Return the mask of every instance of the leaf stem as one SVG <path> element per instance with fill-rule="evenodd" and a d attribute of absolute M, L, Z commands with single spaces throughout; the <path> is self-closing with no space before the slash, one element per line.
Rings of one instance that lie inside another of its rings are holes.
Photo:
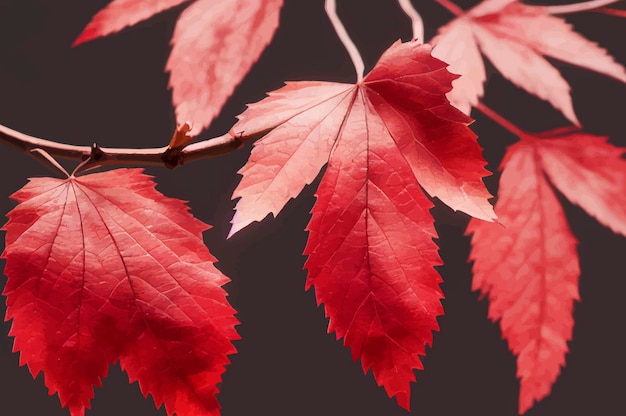
<path fill-rule="evenodd" d="M 61 177 L 66 178 L 70 177 L 70 175 L 56 159 L 55 159 L 45 151 L 39 148 L 35 148 L 30 151 L 31 156 L 36 160 L 37 160 L 43 165 L 50 170 L 61 175 Z"/>
<path fill-rule="evenodd" d="M 517 126 L 510 121 L 505 118 L 483 103 L 479 102 L 475 107 L 477 109 L 502 127 L 511 133 L 515 135 L 521 139 L 525 139 L 531 135 Z"/>
<path fill-rule="evenodd" d="M 570 4 L 550 6 L 545 6 L 548 13 L 553 14 L 568 14 L 589 11 L 603 7 L 620 1 L 622 0 L 592 0 L 586 2 Z"/>
<path fill-rule="evenodd" d="M 363 80 L 364 72 L 364 62 L 358 49 L 348 34 L 344 26 L 336 12 L 336 0 L 325 0 L 325 10 L 328 17 L 340 40 L 346 49 L 352 61 L 356 71 L 357 77 L 357 84 Z"/>
<path fill-rule="evenodd" d="M 420 14 L 414 7 L 411 0 L 397 0 L 400 6 L 404 12 L 410 19 L 412 23 L 412 31 L 414 40 L 419 40 L 420 43 L 424 43 L 424 25 L 423 20 Z"/>
<path fill-rule="evenodd" d="M 626 18 L 626 10 L 622 9 L 613 8 L 605 7 L 602 7 L 595 9 L 592 11 L 605 14 L 618 17 Z"/>
<path fill-rule="evenodd" d="M 466 12 L 463 9 L 451 1 L 449 0 L 434 0 L 449 11 L 457 17 L 462 15 Z"/>
<path fill-rule="evenodd" d="M 41 156 L 42 151 L 53 158 L 71 159 L 84 162 L 77 171 L 84 171 L 100 166 L 125 165 L 158 166 L 172 168 L 193 161 L 220 155 L 240 148 L 243 140 L 229 133 L 206 140 L 190 144 L 181 148 L 172 149 L 168 147 L 136 149 L 130 148 L 110 148 L 100 147 L 95 144 L 91 146 L 81 146 L 69 145 L 27 135 L 4 126 L 0 124 L 0 142 L 32 156 Z M 40 149 L 33 154 L 34 149 Z"/>

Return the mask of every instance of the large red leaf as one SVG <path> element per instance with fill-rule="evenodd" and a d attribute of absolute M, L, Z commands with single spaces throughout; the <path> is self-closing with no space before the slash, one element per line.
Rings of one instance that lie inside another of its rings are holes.
<path fill-rule="evenodd" d="M 305 267 L 309 270 L 307 288 L 314 284 L 319 305 L 324 302 L 326 314 L 330 319 L 328 331 L 333 332 L 351 348 L 354 361 L 361 357 L 364 372 L 372 368 L 378 384 L 384 386 L 389 396 L 395 396 L 400 406 L 408 409 L 410 400 L 409 382 L 416 380 L 412 369 L 424 369 L 417 354 L 425 355 L 425 345 L 432 345 L 432 331 L 439 329 L 436 318 L 444 313 L 440 301 L 443 295 L 439 287 L 441 279 L 433 267 L 441 264 L 433 238 L 437 237 L 429 210 L 433 206 L 421 190 L 414 174 L 375 108 L 359 90 L 346 121 L 351 129 L 345 129 L 335 148 L 317 194 L 317 199 L 308 228 L 310 234 L 305 253 L 309 255 Z"/>
<path fill-rule="evenodd" d="M 257 141 L 247 164 L 239 171 L 244 177 L 232 196 L 240 199 L 237 204 L 231 235 L 253 222 L 262 220 L 269 214 L 277 215 L 290 198 L 296 197 L 306 184 L 311 183 L 328 160 L 333 147 L 342 133 L 353 128 L 347 121 L 357 94 L 361 91 L 385 123 L 419 183 L 432 196 L 436 196 L 453 209 L 463 211 L 475 217 L 487 220 L 495 218 L 491 205 L 487 201 L 490 196 L 481 179 L 488 174 L 475 136 L 467 126 L 471 120 L 450 108 L 441 91 L 450 91 L 449 81 L 455 78 L 445 70 L 445 63 L 431 58 L 428 45 L 420 47 L 417 43 L 395 43 L 382 57 L 370 74 L 358 85 L 315 81 L 288 83 L 285 87 L 270 93 L 266 99 L 252 105 L 239 117 L 239 121 L 231 130 L 232 134 L 244 138 L 270 131 L 263 138 Z"/>
<path fill-rule="evenodd" d="M 486 220 L 495 218 L 482 179 L 487 173 L 476 138 L 467 125 L 471 120 L 451 106 L 445 97 L 455 77 L 446 70 L 446 64 L 432 57 L 428 45 L 397 42 L 386 51 L 370 74 L 357 85 L 322 82 L 296 82 L 288 84 L 242 114 L 232 133 L 244 138 L 272 130 L 257 142 L 248 162 L 241 171 L 243 178 L 233 196 L 239 197 L 231 233 L 271 213 L 275 215 L 313 179 L 324 165 L 329 164 L 319 187 L 309 226 L 307 287 L 315 286 L 318 303 L 323 303 L 330 321 L 329 329 L 351 349 L 354 359 L 361 358 L 364 371 L 372 369 L 377 382 L 405 408 L 409 408 L 410 382 L 416 380 L 413 370 L 423 368 L 419 356 L 432 341 L 432 331 L 438 330 L 436 318 L 442 314 L 440 279 L 433 266 L 441 264 L 433 238 L 436 234 L 429 210 L 432 206 L 419 186 L 455 209 Z"/>
<path fill-rule="evenodd" d="M 473 288 L 489 295 L 489 317 L 494 320 L 501 319 L 502 332 L 512 350 L 518 357 L 518 375 L 521 379 L 520 412 L 526 411 L 534 402 L 547 396 L 565 361 L 566 343 L 571 337 L 573 322 L 572 313 L 572 300 L 577 299 L 578 260 L 574 239 L 566 224 L 564 213 L 546 180 L 546 176 L 571 202 L 578 205 L 616 233 L 626 234 L 626 162 L 622 157 L 624 150 L 608 143 L 606 138 L 591 135 L 572 128 L 564 128 L 525 137 L 523 141 L 509 150 L 504 160 L 496 211 L 503 227 L 473 220 L 468 227 L 468 233 L 473 233 L 471 259 L 475 260 Z"/>
<path fill-rule="evenodd" d="M 542 172 L 540 157 L 534 147 L 524 142 L 511 147 L 503 161 L 504 168 L 500 181 L 496 211 L 500 224 L 471 220 L 467 233 L 473 233 L 470 260 L 474 260 L 473 273 L 473 288 L 489 296 L 489 318 L 500 321 L 503 337 L 507 339 L 510 348 L 517 357 L 517 375 L 521 380 L 519 410 L 522 414 L 535 402 L 547 396 L 563 365 L 568 348 L 567 341 L 571 339 L 574 321 L 572 315 L 573 301 L 578 299 L 578 284 L 579 270 L 576 243 L 567 224 L 563 210 Z"/>
<path fill-rule="evenodd" d="M 606 51 L 577 33 L 563 19 L 549 15 L 545 7 L 524 5 L 515 0 L 486 0 L 440 29 L 438 36 L 433 39 L 433 55 L 449 63 L 451 72 L 461 74 L 461 78 L 454 83 L 454 88 L 448 95 L 451 102 L 467 113 L 483 94 L 482 84 L 485 80 L 485 69 L 477 54 L 478 47 L 504 77 L 528 92 L 548 101 L 572 122 L 578 123 L 572 103 L 569 85 L 556 68 L 551 65 L 543 56 L 547 56 L 612 77 L 626 83 L 626 72 L 623 66 L 617 63 Z"/>
<path fill-rule="evenodd" d="M 171 72 L 170 85 L 178 123 L 183 125 L 187 120 L 193 123 L 192 134 L 197 134 L 209 125 L 218 114 L 226 101 L 270 42 L 278 26 L 283 0 L 196 0 L 181 15 L 176 25 L 172 41 L 172 51 L 165 69 Z M 184 2 L 186 0 L 162 0 L 158 1 L 136 0 L 113 0 L 108 6 L 99 12 L 75 41 L 75 45 L 115 32 L 164 10 Z"/>
<path fill-rule="evenodd" d="M 20 204 L 8 214 L 10 219 L 6 226 L 5 273 L 8 279 L 4 293 L 7 297 L 7 320 L 13 319 L 11 333 L 15 338 L 14 351 L 21 351 L 20 362 L 28 365 L 34 377 L 42 370 L 50 393 L 58 393 L 63 406 L 67 406 L 73 416 L 83 415 L 93 395 L 93 389 L 107 374 L 108 365 L 119 359 L 131 381 L 138 380 L 144 396 L 151 393 L 158 407 L 164 402 L 169 415 L 219 415 L 219 405 L 215 397 L 224 368 L 229 362 L 227 355 L 236 353 L 231 341 L 239 338 L 234 327 L 238 322 L 221 286 L 229 281 L 212 265 L 215 260 L 203 244 L 202 231 L 208 227 L 191 216 L 183 202 L 165 197 L 154 189 L 154 183 L 138 170 L 123 169 L 63 180 L 37 177 L 12 196 Z"/>

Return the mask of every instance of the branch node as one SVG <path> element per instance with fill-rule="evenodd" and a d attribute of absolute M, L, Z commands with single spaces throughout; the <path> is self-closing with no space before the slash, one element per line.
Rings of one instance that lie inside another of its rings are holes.
<path fill-rule="evenodd" d="M 173 169 L 178 166 L 184 164 L 184 158 L 181 152 L 186 146 L 192 142 L 193 136 L 188 133 L 192 130 L 192 124 L 189 120 L 184 123 L 177 126 L 168 146 L 161 156 L 161 159 L 166 167 L 170 169 Z"/>
<path fill-rule="evenodd" d="M 180 165 L 184 163 L 181 152 L 184 146 L 180 146 L 178 147 L 168 148 L 161 154 L 161 159 L 165 166 L 169 169 L 173 169 Z"/>
<path fill-rule="evenodd" d="M 98 144 L 94 142 L 91 146 L 91 153 L 89 157 L 91 159 L 94 161 L 99 161 L 103 159 L 106 156 L 102 149 L 100 148 Z"/>
<path fill-rule="evenodd" d="M 243 141 L 249 137 L 236 137 L 231 133 L 205 140 L 200 142 L 192 143 L 194 136 L 190 135 L 191 123 L 187 122 L 178 127 L 169 146 L 160 148 L 133 149 L 129 148 L 111 148 L 101 147 L 95 142 L 89 146 L 74 146 L 30 136 L 11 129 L 0 124 L 0 144 L 6 144 L 18 150 L 35 156 L 40 160 L 46 159 L 46 165 L 51 167 L 49 158 L 64 158 L 79 161 L 78 165 L 71 175 L 75 176 L 103 166 L 118 165 L 124 165 L 165 166 L 171 169 L 188 162 L 220 155 L 242 147 Z M 30 149 L 39 149 L 32 153 Z"/>

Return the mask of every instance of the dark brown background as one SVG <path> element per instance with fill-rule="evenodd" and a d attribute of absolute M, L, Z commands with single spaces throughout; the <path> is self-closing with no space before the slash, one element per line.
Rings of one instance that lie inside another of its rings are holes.
<path fill-rule="evenodd" d="M 375 383 L 371 374 L 363 377 L 360 364 L 351 362 L 349 351 L 326 332 L 327 322 L 311 291 L 304 293 L 303 251 L 314 188 L 309 186 L 298 199 L 290 202 L 277 219 L 254 224 L 231 239 L 225 240 L 234 204 L 229 198 L 239 179 L 236 171 L 245 163 L 250 147 L 215 159 L 196 162 L 172 171 L 150 167 L 146 172 L 156 175 L 160 192 L 189 201 L 194 214 L 215 227 L 204 235 L 207 246 L 220 260 L 218 267 L 234 280 L 226 287 L 243 323 L 239 328 L 243 340 L 235 343 L 239 351 L 225 375 L 220 398 L 224 416 L 256 414 L 288 415 L 406 415 Z M 107 4 L 108 0 L 0 0 L 0 123 L 26 133 L 74 144 L 91 144 L 94 140 L 104 146 L 149 147 L 166 145 L 175 124 L 164 69 L 175 20 L 183 7 L 178 7 L 116 35 L 72 49 L 70 45 L 95 12 Z M 518 392 L 514 361 L 497 327 L 486 319 L 487 303 L 470 290 L 469 240 L 462 235 L 467 219 L 463 214 L 454 214 L 438 202 L 434 212 L 440 237 L 446 313 L 424 365 L 412 390 L 412 414 L 429 416 L 471 414 L 487 416 L 516 416 Z M 626 414 L 623 396 L 625 367 L 624 311 L 626 239 L 615 235 L 561 197 L 579 245 L 582 301 L 575 309 L 576 324 L 566 365 L 550 396 L 528 412 L 529 416 L 606 414 Z M 225 133 L 248 102 L 257 101 L 287 80 L 315 79 L 353 82 L 352 65 L 323 13 L 323 0 L 286 0 L 277 36 L 203 138 Z M 577 68 L 556 63 L 572 86 L 576 111 L 589 132 L 610 136 L 613 143 L 626 145 L 624 102 L 626 87 L 613 80 Z M 368 69 L 395 39 L 410 39 L 410 25 L 393 0 L 339 0 L 339 12 L 363 53 Z M 34 382 L 26 368 L 18 366 L 18 354 L 11 353 L 12 341 L 7 335 L 11 324 L 4 322 L 0 336 L 0 413 L 10 416 L 67 415 L 55 397 L 48 397 L 41 375 Z M 522 127 L 534 131 L 565 125 L 565 120 L 547 104 L 524 93 L 492 72 L 485 102 Z M 164 409 L 155 410 L 151 400 L 143 398 L 136 383 L 131 385 L 116 364 L 101 388 L 97 388 L 89 416 L 118 415 L 165 415 Z M 567 16 L 580 32 L 604 46 L 621 62 L 626 64 L 625 20 L 593 13 Z M 48 175 L 47 171 L 34 160 L 9 148 L 0 148 L 0 213 L 5 214 L 15 205 L 7 196 L 25 184 L 27 177 Z M 496 169 L 506 147 L 517 139 L 478 113 L 473 128 L 479 134 L 491 171 Z M 432 1 L 418 1 L 426 23 L 427 39 L 452 16 Z M 497 191 L 497 174 L 486 181 L 493 192 Z M 465 8 L 476 1 L 460 1 Z"/>

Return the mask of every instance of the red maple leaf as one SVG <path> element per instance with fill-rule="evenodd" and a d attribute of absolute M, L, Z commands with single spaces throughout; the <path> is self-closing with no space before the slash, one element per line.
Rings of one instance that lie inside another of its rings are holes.
<path fill-rule="evenodd" d="M 172 41 L 172 51 L 165 68 L 170 72 L 170 85 L 178 123 L 193 122 L 192 134 L 197 134 L 209 125 L 218 114 L 226 101 L 270 42 L 278 26 L 283 0 L 195 0 L 193 4 L 187 7 L 178 19 Z M 108 6 L 98 12 L 73 44 L 75 45 L 113 33 L 190 0 L 113 0 Z"/>
<path fill-rule="evenodd" d="M 579 265 L 575 239 L 568 227 L 564 213 L 547 178 L 570 200 L 616 232 L 626 235 L 626 162 L 621 156 L 625 151 L 607 143 L 605 138 L 579 132 L 568 128 L 527 137 L 509 149 L 502 163 L 503 172 L 500 181 L 496 211 L 501 225 L 471 220 L 466 233 L 473 233 L 470 260 L 474 260 L 473 273 L 473 288 L 489 298 L 489 317 L 494 321 L 500 320 L 503 337 L 507 339 L 510 348 L 517 357 L 517 375 L 521 380 L 519 411 L 523 413 L 549 393 L 564 363 L 574 323 L 572 313 L 574 300 L 578 300 Z"/>
<path fill-rule="evenodd" d="M 307 288 L 314 285 L 318 303 L 323 303 L 330 321 L 329 329 L 351 349 L 354 359 L 361 358 L 364 371 L 372 369 L 378 383 L 405 408 L 409 408 L 410 382 L 415 380 L 414 370 L 423 368 L 419 356 L 432 341 L 432 331 L 438 330 L 437 316 L 442 315 L 440 277 L 432 267 L 441 264 L 433 238 L 437 236 L 429 210 L 432 206 L 419 186 L 454 209 L 487 220 L 495 218 L 482 178 L 488 174 L 476 137 L 467 126 L 472 120 L 450 105 L 445 97 L 455 76 L 446 71 L 446 64 L 432 57 L 430 45 L 397 42 L 386 51 L 370 74 L 356 85 L 325 82 L 296 82 L 288 84 L 242 114 L 231 132 L 243 138 L 270 130 L 255 146 L 248 162 L 240 172 L 244 177 L 234 193 L 238 200 L 231 234 L 271 213 L 276 215 L 290 198 L 296 197 L 306 184 L 311 183 L 326 163 L 327 168 L 319 187 L 309 226 Z"/>
<path fill-rule="evenodd" d="M 64 180 L 38 177 L 11 196 L 20 203 L 8 215 L 10 219 L 6 226 L 5 273 L 8 279 L 4 293 L 7 297 L 7 320 L 13 319 L 10 335 L 15 337 L 14 351 L 21 351 L 20 364 L 27 364 L 34 377 L 43 370 L 50 394 L 58 393 L 62 405 L 69 408 L 72 416 L 82 416 L 93 395 L 93 386 L 101 386 L 101 377 L 106 377 L 109 365 L 119 359 L 131 381 L 138 380 L 144 395 L 152 394 L 157 407 L 164 403 L 169 415 L 218 415 L 220 407 L 215 397 L 229 354 L 236 353 L 231 341 L 239 338 L 234 328 L 238 323 L 221 286 L 229 281 L 212 265 L 215 260 L 203 244 L 202 231 L 209 227 L 193 218 L 183 202 L 165 197 L 154 189 L 154 183 L 139 170 L 121 169 Z"/>
<path fill-rule="evenodd" d="M 433 56 L 448 62 L 450 71 L 463 76 L 454 82 L 454 89 L 447 95 L 453 105 L 468 114 L 472 106 L 476 105 L 483 92 L 483 85 L 486 79 L 485 70 L 479 49 L 505 78 L 530 93 L 549 102 L 573 123 L 579 124 L 572 103 L 569 85 L 556 68 L 542 56 L 546 56 L 610 76 L 626 84 L 626 70 L 603 49 L 574 31 L 572 27 L 562 19 L 549 14 L 546 7 L 521 4 L 516 0 L 485 0 L 438 31 L 439 35 L 433 39 Z"/>

